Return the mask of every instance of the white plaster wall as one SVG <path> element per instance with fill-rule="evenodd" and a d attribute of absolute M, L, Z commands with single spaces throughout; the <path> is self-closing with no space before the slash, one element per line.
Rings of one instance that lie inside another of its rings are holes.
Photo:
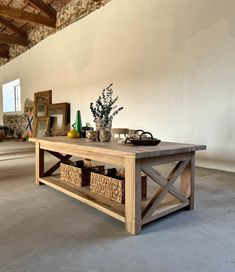
<path fill-rule="evenodd" d="M 53 89 L 53 102 L 70 101 L 72 109 L 72 120 L 77 109 L 81 109 L 83 121 L 93 121 L 89 108 L 89 102 L 95 100 L 101 89 L 113 81 L 115 91 L 120 97 L 119 102 L 125 109 L 115 118 L 114 127 L 121 127 L 142 128 L 152 131 L 155 135 L 163 140 L 201 144 L 207 144 L 208 148 L 206 152 L 201 152 L 197 157 L 197 165 L 226 170 L 235 171 L 235 2 L 231 0 L 112 0 L 109 4 L 79 21 L 46 39 L 28 51 L 4 66 L 0 68 L 0 85 L 17 78 L 21 79 L 23 100 L 27 97 L 33 98 L 33 92 L 49 89 Z"/>

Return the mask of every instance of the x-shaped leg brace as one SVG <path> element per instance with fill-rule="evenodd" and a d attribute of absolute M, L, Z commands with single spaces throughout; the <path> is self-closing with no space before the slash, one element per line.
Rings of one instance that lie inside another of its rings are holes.
<path fill-rule="evenodd" d="M 162 187 L 158 190 L 142 212 L 142 218 L 145 218 L 151 216 L 156 209 L 160 204 L 163 199 L 166 195 L 168 193 L 172 194 L 174 196 L 182 202 L 185 202 L 189 200 L 176 189 L 172 186 L 187 166 L 190 161 L 191 160 L 186 160 L 184 161 L 180 161 L 175 167 L 166 180 L 162 175 L 160 175 L 156 170 L 151 167 L 146 167 L 142 168 L 142 171 L 153 180 L 161 186 Z"/>
<path fill-rule="evenodd" d="M 53 173 L 59 168 L 61 163 L 68 161 L 69 161 L 69 159 L 73 156 L 71 155 L 63 155 L 59 153 L 47 150 L 45 150 L 49 153 L 59 159 L 59 161 L 46 171 L 43 176 L 49 176 Z"/>

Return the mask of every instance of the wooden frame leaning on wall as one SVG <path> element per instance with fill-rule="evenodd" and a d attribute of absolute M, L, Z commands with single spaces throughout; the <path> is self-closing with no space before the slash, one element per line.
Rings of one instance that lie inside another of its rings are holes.
<path fill-rule="evenodd" d="M 70 104 L 66 102 L 64 103 L 60 103 L 52 104 L 48 105 L 47 110 L 47 117 L 48 115 L 51 119 L 51 124 L 49 132 L 50 136 L 65 136 L 70 128 Z"/>
<path fill-rule="evenodd" d="M 33 130 L 32 137 L 44 137 L 48 132 L 50 128 L 50 117 L 44 116 L 39 116 L 41 117 L 37 117 L 35 121 L 35 125 Z"/>
<path fill-rule="evenodd" d="M 46 102 L 46 106 L 49 106 L 47 105 L 52 104 L 52 90 L 47 90 L 45 91 L 34 93 L 35 111 L 34 115 L 35 121 L 38 116 L 47 116 L 47 108 L 45 109 L 44 114 L 45 115 L 38 115 L 40 108 L 41 105 L 40 104 L 41 101 L 45 101 Z"/>

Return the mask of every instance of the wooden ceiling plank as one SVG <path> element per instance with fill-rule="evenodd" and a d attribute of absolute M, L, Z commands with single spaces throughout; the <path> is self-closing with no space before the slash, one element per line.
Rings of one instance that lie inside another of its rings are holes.
<path fill-rule="evenodd" d="M 3 51 L 9 51 L 10 46 L 7 44 L 0 44 L 0 49 Z"/>
<path fill-rule="evenodd" d="M 11 30 L 15 33 L 23 37 L 27 38 L 27 33 L 23 30 L 17 27 L 8 20 L 1 16 L 0 17 L 0 23 L 6 27 Z"/>
<path fill-rule="evenodd" d="M 0 58 L 7 58 L 8 60 L 9 56 L 9 52 L 5 51 L 2 51 L 0 48 Z"/>
<path fill-rule="evenodd" d="M 28 39 L 23 37 L 12 35 L 0 34 L 0 42 L 6 43 L 9 44 L 14 44 L 18 45 L 27 46 L 28 44 Z"/>
<path fill-rule="evenodd" d="M 28 12 L 15 8 L 9 7 L 2 5 L 0 5 L 0 15 L 19 19 L 43 25 L 47 25 L 46 26 L 55 28 L 56 26 L 56 20 L 49 17 L 43 16 L 41 15 Z"/>
<path fill-rule="evenodd" d="M 29 3 L 43 12 L 51 18 L 54 19 L 56 19 L 56 10 L 49 5 L 44 2 L 45 1 L 39 0 L 28 0 Z"/>

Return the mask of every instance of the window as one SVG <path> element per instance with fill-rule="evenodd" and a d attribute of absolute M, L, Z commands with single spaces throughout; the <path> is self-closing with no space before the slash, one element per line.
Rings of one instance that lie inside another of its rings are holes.
<path fill-rule="evenodd" d="M 21 111 L 21 96 L 20 79 L 19 79 L 12 81 L 3 85 L 2 88 L 3 106 L 3 112 L 17 112 Z"/>

